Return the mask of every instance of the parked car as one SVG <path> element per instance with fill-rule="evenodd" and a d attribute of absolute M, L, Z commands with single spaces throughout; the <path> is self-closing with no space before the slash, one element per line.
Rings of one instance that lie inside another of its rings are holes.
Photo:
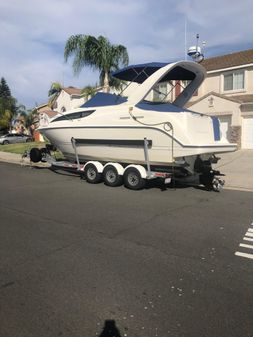
<path fill-rule="evenodd" d="M 0 136 L 0 144 L 4 145 L 8 144 L 19 143 L 23 143 L 32 141 L 32 137 L 28 135 L 22 134 L 13 134 L 9 133 L 2 136 Z"/>

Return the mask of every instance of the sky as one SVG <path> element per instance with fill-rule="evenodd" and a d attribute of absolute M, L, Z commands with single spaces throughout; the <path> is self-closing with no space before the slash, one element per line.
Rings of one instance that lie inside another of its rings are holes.
<path fill-rule="evenodd" d="M 253 48 L 253 0 L 182 0 L 178 1 L 165 0 L 48 0 L 0 0 L 0 76 L 5 78 L 10 88 L 13 96 L 28 109 L 47 102 L 48 98 L 48 90 L 53 82 L 60 82 L 64 87 L 72 86 L 81 88 L 98 83 L 98 74 L 85 66 L 78 77 L 73 75 L 72 60 L 64 61 L 64 49 L 67 39 L 72 35 L 80 34 L 97 36 L 102 35 L 107 37 L 112 44 L 122 44 L 127 48 L 130 60 L 129 64 L 135 64 L 149 62 L 168 62 L 185 59 L 185 50 L 196 43 L 196 34 L 199 34 L 199 44 L 206 42 L 204 50 L 205 58 Z"/>

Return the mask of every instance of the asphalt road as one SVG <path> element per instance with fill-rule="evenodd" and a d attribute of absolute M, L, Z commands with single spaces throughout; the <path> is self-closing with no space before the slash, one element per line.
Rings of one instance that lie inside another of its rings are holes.
<path fill-rule="evenodd" d="M 242 243 L 253 245 L 253 242 L 243 240 L 246 232 L 253 234 L 253 193 L 228 190 L 216 193 L 190 187 L 162 190 L 159 185 L 138 192 L 130 191 L 123 187 L 109 188 L 103 184 L 91 185 L 72 175 L 55 173 L 47 169 L 33 169 L 0 162 L 0 337 L 95 337 L 154 336 L 193 337 L 253 337 L 253 316 L 252 312 L 253 294 L 253 259 L 235 255 L 235 252 L 253 254 L 252 248 L 238 246 Z"/>

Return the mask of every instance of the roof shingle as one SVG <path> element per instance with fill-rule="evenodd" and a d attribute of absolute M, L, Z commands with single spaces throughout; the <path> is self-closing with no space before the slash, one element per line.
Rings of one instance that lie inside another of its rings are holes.
<path fill-rule="evenodd" d="M 73 87 L 65 87 L 62 89 L 70 95 L 81 95 L 81 89 L 80 89 Z"/>
<path fill-rule="evenodd" d="M 253 49 L 249 49 L 249 50 L 242 51 L 229 54 L 210 58 L 206 59 L 201 63 L 207 71 L 211 71 L 216 70 L 233 67 L 237 66 L 250 64 L 253 63 Z"/>

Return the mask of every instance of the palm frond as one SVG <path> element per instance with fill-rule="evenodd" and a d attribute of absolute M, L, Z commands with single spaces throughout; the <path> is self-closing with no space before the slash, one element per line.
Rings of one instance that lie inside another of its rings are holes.
<path fill-rule="evenodd" d="M 89 35 L 80 35 L 72 35 L 67 41 L 65 46 L 64 55 L 65 63 L 72 56 L 74 57 L 72 66 L 75 75 L 79 74 L 83 67 L 87 66 L 94 70 L 99 70 L 100 74 L 100 83 L 105 85 L 105 79 L 109 79 L 108 78 L 110 72 L 118 69 L 122 65 L 124 66 L 128 64 L 129 59 L 126 47 L 122 45 L 115 45 L 111 44 L 107 37 L 101 36 L 97 38 L 93 36 Z"/>

